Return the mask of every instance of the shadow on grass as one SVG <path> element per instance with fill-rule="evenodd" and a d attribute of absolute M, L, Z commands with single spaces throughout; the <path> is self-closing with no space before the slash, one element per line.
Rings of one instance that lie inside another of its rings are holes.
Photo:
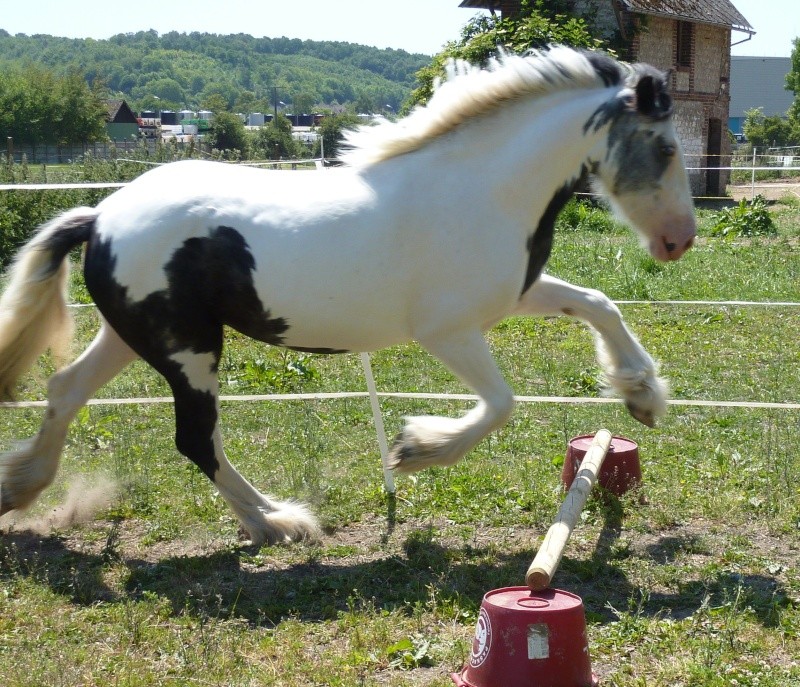
<path fill-rule="evenodd" d="M 288 617 L 312 623 L 336 618 L 345 613 L 367 609 L 414 613 L 421 608 L 441 612 L 447 608 L 474 618 L 484 594 L 492 589 L 522 585 L 530 554 L 497 552 L 497 548 L 470 545 L 444 546 L 437 542 L 434 529 L 422 527 L 404 535 L 401 551 L 386 551 L 362 561 L 355 556 L 321 562 L 311 546 L 297 550 L 303 562 L 270 564 L 261 551 L 252 547 L 233 547 L 205 555 L 165 557 L 153 563 L 117 553 L 112 545 L 95 554 L 74 548 L 71 540 L 55 535 L 43 536 L 22 531 L 0 535 L 0 580 L 9 581 L 16 577 L 28 578 L 77 604 L 88 605 L 100 602 L 134 601 L 154 594 L 169 600 L 174 613 L 214 619 L 242 618 L 254 626 L 271 626 Z M 787 595 L 774 577 L 755 575 L 741 576 L 722 569 L 699 580 L 677 584 L 674 594 L 641 590 L 631 582 L 618 561 L 627 556 L 617 545 L 622 529 L 621 507 L 605 507 L 605 525 L 589 559 L 569 558 L 569 548 L 553 584 L 581 596 L 589 621 L 605 623 L 618 619 L 617 609 L 648 616 L 688 617 L 711 599 L 745 598 L 761 624 L 772 627 L 777 619 L 776 607 Z M 692 543 L 684 539 L 664 536 L 650 553 L 666 562 Z M 119 582 L 112 588 L 106 581 L 110 568 Z"/>

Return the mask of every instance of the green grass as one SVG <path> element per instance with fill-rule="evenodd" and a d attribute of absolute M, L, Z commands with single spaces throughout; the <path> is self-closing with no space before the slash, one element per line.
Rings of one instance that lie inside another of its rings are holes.
<path fill-rule="evenodd" d="M 364 397 L 328 400 L 224 402 L 224 437 L 230 458 L 260 489 L 279 497 L 302 497 L 318 512 L 327 533 L 319 543 L 257 548 L 241 545 L 233 516 L 204 477 L 174 450 L 171 404 L 95 406 L 83 410 L 71 429 L 58 479 L 23 522 L 0 534 L 0 685 L 32 685 L 418 685 L 444 687 L 468 656 L 481 596 L 490 589 L 523 583 L 524 572 L 561 502 L 560 468 L 569 438 L 604 427 L 639 442 L 644 479 L 641 495 L 589 500 L 554 583 L 581 596 L 585 606 L 593 668 L 604 686 L 784 687 L 800 683 L 800 416 L 796 410 L 674 406 L 654 431 L 635 423 L 620 405 L 519 404 L 511 421 L 456 466 L 398 478 L 396 499 L 385 495 L 370 407 Z M 549 271 L 619 299 L 800 301 L 800 210 L 789 201 L 771 209 L 779 231 L 775 237 L 709 239 L 703 212 L 699 245 L 676 264 L 659 265 L 646 256 L 626 230 L 611 224 L 560 230 Z M 800 307 L 623 305 L 623 314 L 670 378 L 673 399 L 800 401 Z M 507 378 L 519 395 L 593 396 L 599 394 L 591 337 L 583 325 L 564 319 L 512 319 L 490 332 L 490 343 Z M 221 372 L 223 394 L 365 390 L 359 357 L 287 354 L 230 334 Z M 371 358 L 379 390 L 463 393 L 464 387 L 426 353 L 413 344 L 380 351 Z M 84 495 L 103 478 L 118 484 L 118 498 L 83 525 L 46 525 L 81 475 Z M 142 364 L 134 364 L 98 394 L 104 397 L 167 396 L 165 383 Z M 423 412 L 457 415 L 470 406 L 466 402 L 390 398 L 381 402 L 388 433 L 398 430 L 404 415 Z M 0 441 L 4 447 L 37 431 L 42 409 L 2 409 Z M 42 399 L 49 368 L 45 360 L 20 391 L 20 399 Z M 98 326 L 92 308 L 77 309 L 77 352 Z"/>

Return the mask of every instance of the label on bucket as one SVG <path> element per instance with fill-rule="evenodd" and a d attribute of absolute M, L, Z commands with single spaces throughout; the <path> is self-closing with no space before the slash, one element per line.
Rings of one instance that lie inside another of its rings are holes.
<path fill-rule="evenodd" d="M 528 626 L 527 633 L 527 640 L 528 660 L 534 660 L 547 659 L 549 656 L 549 629 L 547 624 L 534 624 Z"/>
<path fill-rule="evenodd" d="M 475 636 L 473 642 L 470 659 L 470 665 L 476 668 L 483 664 L 487 657 L 491 648 L 492 640 L 492 629 L 490 620 L 488 614 L 485 609 L 481 606 L 476 629 Z"/>

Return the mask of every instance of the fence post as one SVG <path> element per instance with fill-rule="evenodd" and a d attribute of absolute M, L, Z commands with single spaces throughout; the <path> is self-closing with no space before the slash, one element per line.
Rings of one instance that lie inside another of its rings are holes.
<path fill-rule="evenodd" d="M 755 171 L 756 163 L 756 154 L 757 148 L 755 145 L 753 148 L 753 155 L 751 175 L 751 203 L 755 202 L 754 201 L 755 195 L 755 185 L 756 169 Z"/>
<path fill-rule="evenodd" d="M 7 138 L 6 163 L 10 166 L 12 162 L 13 156 L 13 137 L 9 136 Z"/>
<path fill-rule="evenodd" d="M 375 425 L 383 469 L 386 490 L 388 494 L 395 494 L 395 487 L 392 470 L 387 466 L 389 450 L 381 411 L 369 355 L 367 352 L 362 352 L 361 357 L 362 365 L 368 390 L 373 416 L 374 425 Z"/>

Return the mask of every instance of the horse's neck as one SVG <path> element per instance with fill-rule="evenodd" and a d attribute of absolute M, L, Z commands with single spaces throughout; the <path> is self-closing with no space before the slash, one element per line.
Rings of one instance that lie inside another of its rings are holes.
<path fill-rule="evenodd" d="M 587 163 L 604 155 L 607 138 L 606 128 L 585 127 L 592 115 L 610 96 L 609 90 L 589 90 L 564 91 L 539 99 L 520 102 L 503 109 L 499 115 L 500 121 L 493 122 L 487 117 L 481 124 L 482 130 L 473 133 L 484 137 L 483 151 L 492 150 L 493 161 L 485 161 L 492 171 L 490 183 L 504 190 L 503 195 L 516 202 L 522 215 L 538 214 L 555 194 L 580 176 Z"/>

